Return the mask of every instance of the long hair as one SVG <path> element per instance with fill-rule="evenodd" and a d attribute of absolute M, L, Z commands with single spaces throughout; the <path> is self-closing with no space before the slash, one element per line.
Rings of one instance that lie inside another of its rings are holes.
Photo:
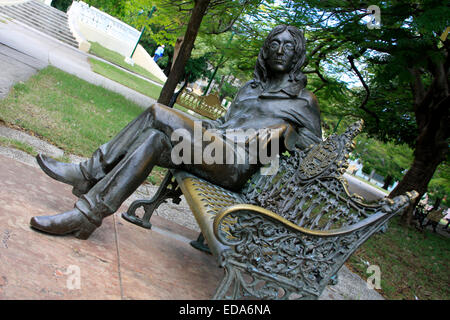
<path fill-rule="evenodd" d="M 303 82 L 303 86 L 306 86 L 306 76 L 301 71 L 302 66 L 305 61 L 306 55 L 305 43 L 306 41 L 304 37 L 303 32 L 296 27 L 284 25 L 279 25 L 274 27 L 267 37 L 258 55 L 257 61 L 254 72 L 254 78 L 257 83 L 266 82 L 268 77 L 268 73 L 266 63 L 270 43 L 275 35 L 279 34 L 287 30 L 293 37 L 295 48 L 295 54 L 293 62 L 293 66 L 289 74 L 289 81 L 299 81 Z"/>

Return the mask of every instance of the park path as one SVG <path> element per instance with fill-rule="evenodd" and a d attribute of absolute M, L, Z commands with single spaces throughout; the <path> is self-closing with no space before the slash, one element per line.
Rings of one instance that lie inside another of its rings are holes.
<path fill-rule="evenodd" d="M 0 265 L 0 278 L 3 284 L 0 288 L 0 299 L 207 299 L 211 297 L 222 273 L 212 258 L 190 247 L 189 241 L 196 238 L 198 228 L 187 204 L 183 201 L 180 206 L 165 204 L 159 209 L 152 220 L 154 227 L 151 232 L 122 221 L 120 215 L 134 199 L 151 196 L 156 190 L 154 186 L 144 185 L 126 201 L 121 209 L 109 219 L 94 233 L 89 241 L 83 241 L 70 237 L 50 237 L 30 230 L 28 223 L 30 216 L 55 213 L 72 204 L 75 200 L 68 186 L 48 178 L 38 167 L 33 157 L 21 151 L 9 148 L 0 147 L 0 204 L 0 230 L 2 239 L 1 256 L 9 262 Z M 16 70 L 10 69 L 10 81 L 4 85 L 6 89 L 18 81 L 24 81 L 33 73 L 49 64 L 92 83 L 120 93 L 144 107 L 152 103 L 151 99 L 90 71 L 86 54 L 62 44 L 19 23 L 10 21 L 0 24 L 0 61 L 4 65 L 15 64 Z M 320 299 L 358 299 L 379 300 L 384 298 L 375 291 L 368 288 L 365 281 L 344 267 L 339 272 L 339 281 L 337 285 L 327 287 Z M 64 151 L 23 132 L 0 125 L 0 135 L 27 143 L 37 151 L 57 157 Z M 82 290 L 69 290 L 65 287 L 67 266 L 80 266 L 84 275 Z M 75 156 L 74 161 L 84 160 Z"/>
<path fill-rule="evenodd" d="M 156 102 L 155 100 L 107 78 L 100 75 L 92 71 L 88 59 L 89 57 L 111 63 L 92 55 L 88 54 L 52 38 L 45 34 L 17 21 L 4 17 L 0 16 L 1 20 L 0 25 L 0 44 L 12 50 L 15 50 L 45 65 L 51 65 L 66 72 L 76 76 L 92 84 L 101 86 L 109 90 L 119 93 L 128 99 L 145 108 Z M 160 86 L 162 85 L 140 76 L 136 75 L 148 81 Z M 126 73 L 128 71 L 122 68 Z"/>

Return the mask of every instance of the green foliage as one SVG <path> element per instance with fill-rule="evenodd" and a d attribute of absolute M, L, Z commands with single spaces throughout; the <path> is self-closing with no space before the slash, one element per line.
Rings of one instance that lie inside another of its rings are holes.
<path fill-rule="evenodd" d="M 356 146 L 353 152 L 354 155 L 362 161 L 363 167 L 363 172 L 369 174 L 373 169 L 379 174 L 385 177 L 391 177 L 396 180 L 401 180 L 405 172 L 405 170 L 409 168 L 412 162 L 413 156 L 412 151 L 406 144 L 396 145 L 390 142 L 384 143 L 378 140 L 372 138 L 368 138 L 366 134 L 360 134 L 356 140 Z"/>
<path fill-rule="evenodd" d="M 154 40 L 144 33 L 144 34 L 141 38 L 140 43 L 148 53 L 152 56 L 160 44 L 159 44 Z M 171 53 L 172 56 L 173 54 L 173 47 L 169 45 L 166 45 L 164 49 L 164 56 L 162 57 L 167 57 L 167 55 Z M 162 58 L 161 58 L 157 61 L 159 62 Z"/>
<path fill-rule="evenodd" d="M 395 76 L 389 66 L 385 65 L 376 67 L 373 73 L 374 80 L 370 89 L 370 98 L 367 103 L 366 107 L 377 115 L 379 123 L 377 123 L 377 118 L 368 115 L 363 109 L 356 109 L 354 113 L 365 119 L 365 131 L 382 141 L 386 142 L 390 141 L 400 144 L 405 143 L 413 148 L 418 134 L 418 130 L 412 102 L 413 98 L 410 90 L 405 90 L 405 88 Z M 367 93 L 362 89 L 355 92 L 355 98 L 360 102 Z"/>
<path fill-rule="evenodd" d="M 72 4 L 73 0 L 53 0 L 51 4 L 51 6 L 56 8 L 64 12 L 66 12 L 69 6 Z"/>
<path fill-rule="evenodd" d="M 450 207 L 450 201 L 449 197 L 450 193 L 450 166 L 448 161 L 441 164 L 437 169 L 435 173 L 428 186 L 428 192 L 429 196 L 433 203 L 437 198 L 442 199 L 442 204 L 447 207 Z"/>
<path fill-rule="evenodd" d="M 222 100 L 223 99 L 226 97 L 234 97 L 237 93 L 239 89 L 232 85 L 226 82 L 225 82 L 222 87 L 220 92 L 220 96 Z"/>
<path fill-rule="evenodd" d="M 187 82 L 191 83 L 194 82 L 201 78 L 205 76 L 209 76 L 210 72 L 208 70 L 208 54 L 198 57 L 193 57 L 189 58 L 186 64 L 184 76 L 181 78 L 180 82 L 184 82 L 187 74 L 188 76 Z M 164 70 L 171 67 L 173 52 L 173 47 L 169 47 L 169 50 L 165 51 L 164 56 L 157 61 L 159 67 Z"/>
<path fill-rule="evenodd" d="M 188 61 L 185 67 L 185 72 L 188 76 L 188 77 L 187 81 L 190 83 L 194 82 L 204 76 L 207 75 L 208 61 L 208 54 L 202 56 L 197 58 L 193 58 L 191 57 Z"/>
<path fill-rule="evenodd" d="M 129 2 L 130 1 L 116 0 L 84 0 L 85 3 L 111 15 L 121 20 L 126 17 L 128 13 L 126 9 Z"/>

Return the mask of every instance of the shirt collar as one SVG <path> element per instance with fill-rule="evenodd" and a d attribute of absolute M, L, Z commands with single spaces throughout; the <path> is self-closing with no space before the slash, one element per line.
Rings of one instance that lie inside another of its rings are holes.
<path fill-rule="evenodd" d="M 288 98 L 297 97 L 301 91 L 304 87 L 302 81 L 286 81 L 286 82 L 282 84 L 279 88 L 270 90 L 271 91 L 266 91 L 261 83 L 260 82 L 260 87 L 262 91 L 262 92 L 259 97 L 273 97 Z"/>

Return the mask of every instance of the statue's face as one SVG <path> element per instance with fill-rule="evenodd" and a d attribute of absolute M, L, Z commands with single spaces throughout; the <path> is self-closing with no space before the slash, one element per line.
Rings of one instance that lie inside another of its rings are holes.
<path fill-rule="evenodd" d="M 267 65 L 271 70 L 273 72 L 289 72 L 293 66 L 293 62 L 295 54 L 295 43 L 293 38 L 289 31 L 285 30 L 285 31 L 274 36 L 269 43 L 267 61 Z"/>

